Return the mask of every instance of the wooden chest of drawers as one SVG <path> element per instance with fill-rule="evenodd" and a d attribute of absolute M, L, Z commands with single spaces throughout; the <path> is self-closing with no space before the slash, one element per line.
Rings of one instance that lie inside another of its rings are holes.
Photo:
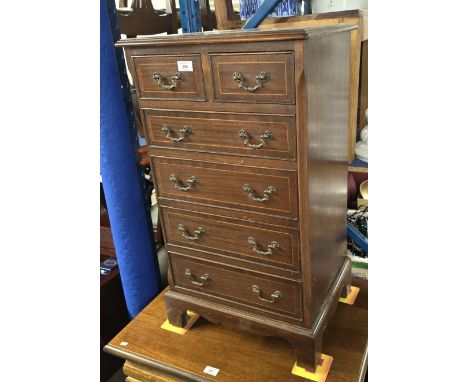
<path fill-rule="evenodd" d="M 314 369 L 321 346 L 322 334 L 341 294 L 348 288 L 351 266 L 346 254 L 347 141 L 350 31 L 356 26 L 343 25 L 322 28 L 306 29 L 217 32 L 123 40 L 116 44 L 125 48 L 128 65 L 137 89 L 149 150 L 170 264 L 170 291 L 164 296 L 171 324 L 185 325 L 187 309 L 193 310 L 209 320 L 264 335 L 280 336 L 290 342 L 300 365 Z"/>

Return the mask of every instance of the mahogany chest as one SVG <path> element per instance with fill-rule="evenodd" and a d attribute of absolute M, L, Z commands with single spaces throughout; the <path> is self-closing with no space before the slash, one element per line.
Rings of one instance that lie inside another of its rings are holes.
<path fill-rule="evenodd" d="M 124 47 L 129 69 L 136 87 L 155 180 L 164 236 L 170 263 L 169 278 L 170 289 L 165 296 L 168 318 L 173 325 L 183 326 L 187 319 L 186 310 L 192 310 L 211 321 L 260 334 L 282 337 L 292 344 L 299 365 L 314 369 L 320 352 L 322 334 L 340 296 L 349 284 L 351 264 L 346 254 L 347 147 L 350 31 L 356 26 L 340 25 L 320 28 L 212 32 L 121 40 L 116 46 Z"/>

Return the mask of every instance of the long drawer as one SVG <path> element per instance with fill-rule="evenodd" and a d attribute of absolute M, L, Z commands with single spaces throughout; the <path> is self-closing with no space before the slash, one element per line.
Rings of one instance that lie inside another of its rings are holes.
<path fill-rule="evenodd" d="M 232 267 L 219 263 L 212 263 L 175 254 L 170 253 L 171 267 L 173 274 L 175 288 L 181 287 L 191 291 L 208 295 L 259 308 L 296 318 L 301 318 L 301 288 L 299 282 L 258 273 L 251 272 L 243 269 Z"/>
<path fill-rule="evenodd" d="M 143 113 L 149 137 L 149 143 L 153 145 L 180 149 L 246 155 L 256 157 L 263 157 L 283 159 L 295 159 L 296 146 L 295 131 L 295 121 L 294 117 L 271 115 L 218 113 L 176 111 L 145 109 Z"/>
<path fill-rule="evenodd" d="M 156 173 L 156 183 L 158 198 L 170 198 L 223 207 L 234 208 L 249 211 L 292 218 L 297 218 L 297 176 L 296 171 L 278 170 L 267 168 L 258 168 L 236 165 L 156 157 L 151 157 L 152 166 Z"/>
<path fill-rule="evenodd" d="M 258 224 L 242 224 L 226 219 L 201 216 L 193 213 L 174 210 L 164 208 L 162 211 L 167 244 L 193 248 L 216 254 L 220 254 L 238 259 L 242 259 L 298 271 L 299 257 L 299 235 L 297 230 L 277 227 L 273 229 L 258 228 Z"/>

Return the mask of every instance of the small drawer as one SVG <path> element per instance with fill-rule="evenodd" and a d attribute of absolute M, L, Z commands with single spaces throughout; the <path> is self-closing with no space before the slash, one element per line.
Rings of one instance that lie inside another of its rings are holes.
<path fill-rule="evenodd" d="M 295 117 L 267 115 L 188 112 L 171 111 L 147 109 L 143 111 L 149 137 L 149 143 L 152 145 L 198 151 L 245 155 L 255 157 L 286 159 L 295 159 L 296 144 L 295 131 Z"/>
<path fill-rule="evenodd" d="M 166 242 L 172 245 L 182 246 L 249 261 L 298 271 L 298 259 L 299 239 L 298 231 L 292 229 L 282 228 L 268 229 L 262 228 L 257 224 L 239 224 L 220 218 L 198 216 L 192 213 L 179 213 L 174 210 L 163 208 L 163 218 L 165 226 Z"/>
<path fill-rule="evenodd" d="M 267 168 L 258 168 L 187 160 L 152 157 L 152 167 L 156 173 L 156 184 L 158 198 L 165 198 L 181 200 L 209 205 L 239 209 L 251 212 L 263 213 L 291 218 L 297 218 L 297 187 L 296 172 L 291 170 L 275 170 Z"/>
<path fill-rule="evenodd" d="M 191 55 L 172 56 L 166 55 L 134 56 L 133 59 L 135 67 L 137 88 L 140 98 L 147 99 L 166 99 L 200 101 L 206 101 L 201 61 L 199 53 Z M 188 66 L 189 70 L 181 70 L 183 65 Z M 183 64 L 187 62 L 191 64 Z"/>
<path fill-rule="evenodd" d="M 300 282 L 276 277 L 269 275 L 257 273 L 219 263 L 208 262 L 171 253 L 170 258 L 171 266 L 174 279 L 175 288 L 180 287 L 196 292 L 224 299 L 221 303 L 232 305 L 229 300 L 239 303 L 289 316 L 296 318 L 301 318 L 301 293 Z"/>
<path fill-rule="evenodd" d="M 214 96 L 216 101 L 230 102 L 234 101 L 260 103 L 278 103 L 295 104 L 294 83 L 294 60 L 292 52 L 260 52 L 262 53 L 210 54 L 210 58 L 214 88 Z"/>

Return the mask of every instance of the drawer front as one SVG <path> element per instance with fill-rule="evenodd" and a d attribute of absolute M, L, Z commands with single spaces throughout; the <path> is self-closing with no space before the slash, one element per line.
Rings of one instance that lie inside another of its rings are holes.
<path fill-rule="evenodd" d="M 261 168 L 254 168 L 241 166 L 173 159 L 152 157 L 152 165 L 156 175 L 156 185 L 158 193 L 158 198 L 168 198 L 188 201 L 222 207 L 234 208 L 249 211 L 293 218 L 297 218 L 297 184 L 295 171 L 276 170 Z"/>
<path fill-rule="evenodd" d="M 291 104 L 295 103 L 294 84 L 294 60 L 292 52 L 264 52 L 260 53 L 224 54 L 209 54 L 210 59 L 214 88 L 215 101 L 232 101 L 262 103 L 280 103 Z"/>
<path fill-rule="evenodd" d="M 170 258 L 175 287 L 182 287 L 194 291 L 230 300 L 255 307 L 275 312 L 292 317 L 301 318 L 301 292 L 300 283 L 290 280 L 278 278 L 273 276 L 256 273 L 218 263 L 212 263 L 185 257 L 171 253 Z"/>
<path fill-rule="evenodd" d="M 243 225 L 213 217 L 205 218 L 193 214 L 179 213 L 169 209 L 163 209 L 163 218 L 165 226 L 166 240 L 168 244 L 188 247 L 241 259 L 253 261 L 260 263 L 294 270 L 298 270 L 298 231 L 284 228 L 266 229 L 259 228 L 252 225 Z"/>
<path fill-rule="evenodd" d="M 295 121 L 294 117 L 266 115 L 183 112 L 156 110 L 146 109 L 144 113 L 149 139 L 151 145 L 200 151 L 238 154 L 256 157 L 265 157 L 294 160 L 296 148 L 295 129 Z"/>
<path fill-rule="evenodd" d="M 192 55 L 171 56 L 165 55 L 137 56 L 133 57 L 135 67 L 137 87 L 140 98 L 149 99 L 170 99 L 200 101 L 206 101 L 200 54 L 194 54 Z M 193 71 L 179 71 L 178 62 L 191 62 Z M 181 77 L 176 77 L 178 72 Z"/>

